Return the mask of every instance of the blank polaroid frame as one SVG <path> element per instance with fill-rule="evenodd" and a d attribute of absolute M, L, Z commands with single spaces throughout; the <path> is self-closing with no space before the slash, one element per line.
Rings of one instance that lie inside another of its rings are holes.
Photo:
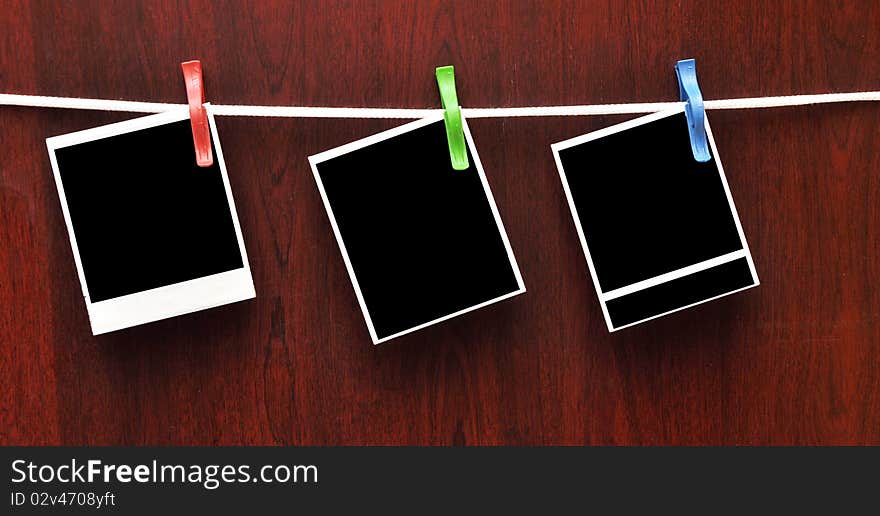
<path fill-rule="evenodd" d="M 314 176 L 373 343 L 378 344 L 525 292 L 525 287 L 466 121 L 463 126 L 472 167 L 463 171 L 452 170 L 442 113 L 432 116 L 309 157 Z M 460 307 L 462 296 L 469 301 Z"/>
<path fill-rule="evenodd" d="M 187 108 L 49 138 L 47 145 L 67 229 L 94 336 L 96 335 L 256 297 L 255 291 L 211 106 L 207 106 L 216 163 L 210 167 L 197 167 Z"/>
<path fill-rule="evenodd" d="M 692 154 L 684 111 L 682 107 L 653 114 L 551 145 L 566 196 L 608 329 L 612 332 L 756 286 L 759 281 L 718 154 L 707 117 L 705 125 L 713 159 L 706 163 L 696 162 Z"/>

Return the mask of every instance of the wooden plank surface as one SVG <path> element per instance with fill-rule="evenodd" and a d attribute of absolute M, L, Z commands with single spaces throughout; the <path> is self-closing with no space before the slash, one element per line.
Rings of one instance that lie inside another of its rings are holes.
<path fill-rule="evenodd" d="M 875 103 L 710 113 L 716 140 L 762 284 L 756 289 L 613 334 L 607 333 L 548 145 L 620 121 L 626 117 L 472 120 L 470 125 L 527 287 L 527 294 L 373 348 L 307 162 L 307 156 L 399 124 L 392 121 L 219 118 L 218 124 L 258 294 L 257 300 L 92 338 L 44 142 L 46 137 L 126 119 L 136 115 L 0 107 L 0 444 L 130 445 L 541 444 L 880 444 L 880 107 Z M 0 9 L 0 92 L 185 102 L 179 62 L 198 57 L 204 64 L 209 101 L 219 103 L 393 107 L 439 107 L 433 67 L 454 63 L 461 104 L 472 107 L 677 100 L 674 61 L 694 56 L 706 98 L 880 90 L 880 4 L 874 1 L 736 2 L 465 2 L 65 2 L 4 0 Z"/>

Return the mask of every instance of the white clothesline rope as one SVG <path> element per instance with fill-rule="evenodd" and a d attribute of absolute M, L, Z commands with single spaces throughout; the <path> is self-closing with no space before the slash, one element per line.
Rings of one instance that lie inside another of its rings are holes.
<path fill-rule="evenodd" d="M 215 116 L 283 117 L 294 118 L 367 118 L 418 119 L 438 114 L 442 109 L 322 107 L 235 105 L 210 105 Z M 472 118 L 609 115 L 651 113 L 675 108 L 684 102 L 669 102 L 520 107 L 500 108 L 462 108 L 463 117 Z M 187 108 L 187 104 L 143 102 L 134 101 L 6 94 L 0 94 L 0 105 L 146 113 L 157 113 Z M 750 109 L 864 101 L 880 101 L 880 91 L 741 98 L 705 101 L 705 109 Z"/>

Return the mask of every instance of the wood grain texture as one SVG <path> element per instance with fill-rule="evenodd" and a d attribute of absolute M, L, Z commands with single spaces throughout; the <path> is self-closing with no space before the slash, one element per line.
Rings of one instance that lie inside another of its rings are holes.
<path fill-rule="evenodd" d="M 716 140 L 762 283 L 755 289 L 613 334 L 607 333 L 548 145 L 625 119 L 607 118 L 472 120 L 470 125 L 528 289 L 527 294 L 373 348 L 306 160 L 307 156 L 397 125 L 394 121 L 217 119 L 258 295 L 256 300 L 92 338 L 43 138 L 125 119 L 135 115 L 3 107 L 0 116 L 0 444 L 131 445 L 560 444 L 880 444 L 880 107 L 875 103 L 710 113 Z M 701 85 L 707 99 L 880 89 L 880 4 L 873 1 L 741 2 L 536 1 L 486 2 L 66 2 L 2 0 L 0 14 L 0 92 L 185 102 L 179 61 L 202 59 L 209 100 L 219 103 L 393 107 L 438 107 L 434 66 L 455 64 L 460 101 L 470 107 L 675 100 L 678 94 L 672 66 L 679 58 L 696 57 Z"/>

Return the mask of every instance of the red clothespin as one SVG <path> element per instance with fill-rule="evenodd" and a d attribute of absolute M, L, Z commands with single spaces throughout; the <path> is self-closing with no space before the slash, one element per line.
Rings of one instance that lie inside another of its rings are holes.
<path fill-rule="evenodd" d="M 186 87 L 197 164 L 201 167 L 210 167 L 213 163 L 210 129 L 206 109 L 203 104 L 205 103 L 205 95 L 201 64 L 199 60 L 194 60 L 181 63 Z"/>

